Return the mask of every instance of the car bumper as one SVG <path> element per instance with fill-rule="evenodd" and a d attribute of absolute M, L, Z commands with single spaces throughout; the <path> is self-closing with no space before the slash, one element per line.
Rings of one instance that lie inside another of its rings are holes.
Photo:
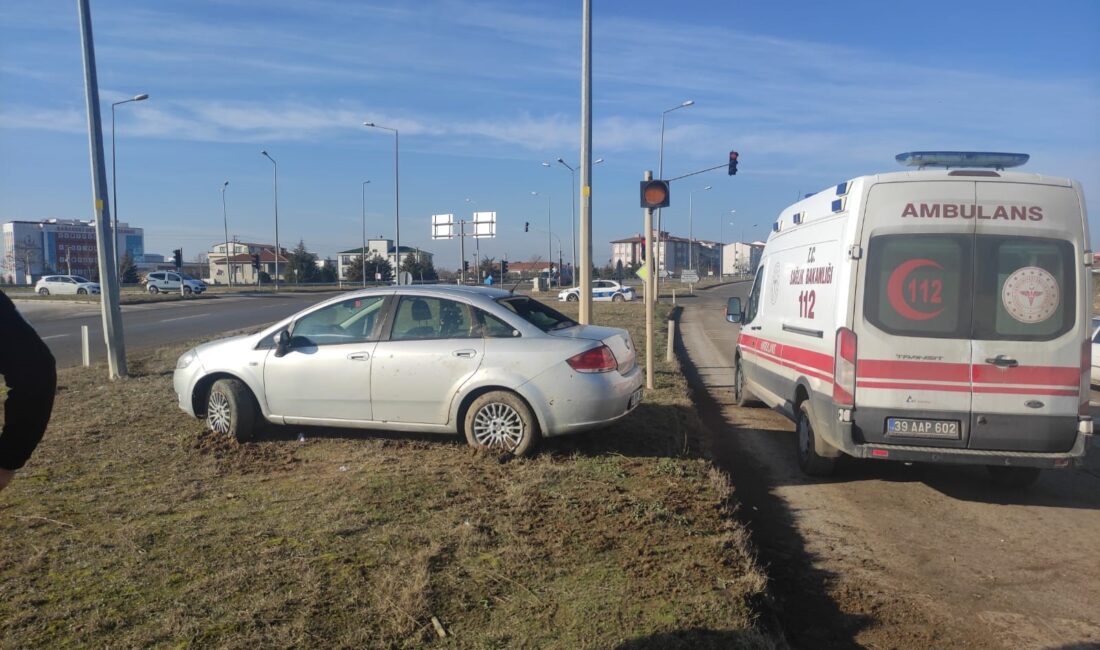
<path fill-rule="evenodd" d="M 175 370 L 173 374 L 173 387 L 176 395 L 179 408 L 192 417 L 197 417 L 192 401 L 195 383 L 204 373 L 202 365 L 196 358 L 188 367 Z"/>
<path fill-rule="evenodd" d="M 532 405 L 536 405 L 543 436 L 548 437 L 572 434 L 606 426 L 630 413 L 640 400 L 632 404 L 631 396 L 642 387 L 644 379 L 640 367 L 636 365 L 626 373 L 615 371 L 604 373 L 578 373 L 563 363 L 563 368 L 557 368 L 533 380 L 521 389 Z"/>

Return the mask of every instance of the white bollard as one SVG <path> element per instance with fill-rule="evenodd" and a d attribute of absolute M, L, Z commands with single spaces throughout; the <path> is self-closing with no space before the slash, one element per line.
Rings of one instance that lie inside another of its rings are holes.
<path fill-rule="evenodd" d="M 81 325 L 82 351 L 82 359 L 84 367 L 90 367 L 89 329 L 87 325 Z"/>
<path fill-rule="evenodd" d="M 671 362 L 673 361 L 674 351 L 675 329 L 676 321 L 671 319 L 667 321 L 668 334 L 667 332 L 667 338 L 666 361 Z"/>

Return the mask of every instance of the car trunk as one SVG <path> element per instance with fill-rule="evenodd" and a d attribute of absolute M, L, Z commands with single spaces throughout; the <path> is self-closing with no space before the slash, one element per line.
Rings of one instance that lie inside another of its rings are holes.
<path fill-rule="evenodd" d="M 636 360 L 636 350 L 629 334 L 626 330 L 615 328 L 590 325 L 579 325 L 569 328 L 547 332 L 551 335 L 563 338 L 584 339 L 601 342 L 612 351 L 618 364 L 619 373 L 627 373 L 634 367 Z"/>

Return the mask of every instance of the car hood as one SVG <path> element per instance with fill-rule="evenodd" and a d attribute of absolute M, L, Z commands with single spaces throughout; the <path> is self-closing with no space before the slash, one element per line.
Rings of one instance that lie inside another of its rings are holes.
<path fill-rule="evenodd" d="M 580 325 L 570 328 L 548 332 L 549 335 L 563 338 L 586 339 L 601 342 L 612 350 L 619 365 L 619 371 L 624 373 L 633 368 L 636 358 L 636 350 L 628 331 L 620 328 L 589 325 Z"/>
<path fill-rule="evenodd" d="M 254 339 L 258 340 L 259 334 L 251 334 L 249 335 L 241 335 L 220 339 L 199 345 L 193 349 L 201 358 L 215 356 L 225 352 L 238 352 L 251 346 L 244 341 L 247 339 Z"/>

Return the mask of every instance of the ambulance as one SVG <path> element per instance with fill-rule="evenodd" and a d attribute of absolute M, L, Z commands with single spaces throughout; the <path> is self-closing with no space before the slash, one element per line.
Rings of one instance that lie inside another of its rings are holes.
<path fill-rule="evenodd" d="M 747 300 L 730 299 L 726 320 L 741 324 L 735 352 L 734 396 L 739 406 L 759 400 L 796 422 L 797 460 L 803 472 L 814 477 L 831 474 L 839 456 L 896 461 L 985 465 L 996 483 L 1023 487 L 1035 481 L 1041 468 L 1064 468 L 1082 463 L 1093 427 L 1089 413 L 1092 256 L 1082 189 L 1077 181 L 1009 170 L 1027 161 L 1027 154 L 976 152 L 910 152 L 896 156 L 910 170 L 855 178 L 807 197 L 782 211 L 772 227 Z"/>

